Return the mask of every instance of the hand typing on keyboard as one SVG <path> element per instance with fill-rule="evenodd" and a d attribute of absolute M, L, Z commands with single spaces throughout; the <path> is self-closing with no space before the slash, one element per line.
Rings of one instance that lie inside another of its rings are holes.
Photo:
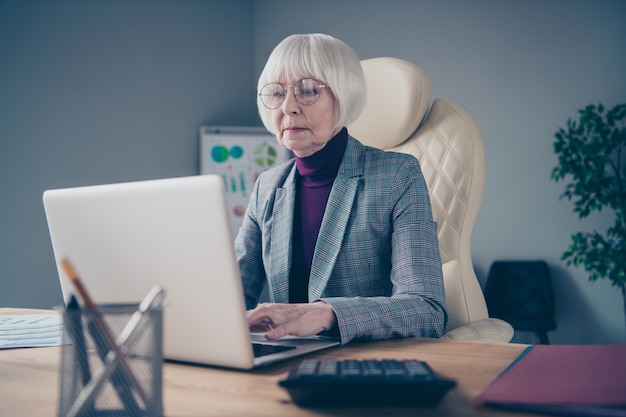
<path fill-rule="evenodd" d="M 247 317 L 251 332 L 264 332 L 268 340 L 274 340 L 289 335 L 300 337 L 306 337 L 315 335 L 323 331 L 327 331 L 333 328 L 336 324 L 336 319 L 335 314 L 330 306 L 323 302 L 312 302 L 314 303 L 285 304 L 265 303 L 259 304 L 255 309 L 247 311 Z"/>

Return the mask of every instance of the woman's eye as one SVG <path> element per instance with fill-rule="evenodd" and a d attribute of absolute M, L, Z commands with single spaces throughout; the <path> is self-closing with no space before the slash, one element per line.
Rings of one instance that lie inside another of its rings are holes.
<path fill-rule="evenodd" d="M 317 90 L 313 88 L 310 88 L 306 89 L 302 89 L 300 92 L 301 95 L 307 97 L 311 97 L 316 95 L 317 94 Z"/>

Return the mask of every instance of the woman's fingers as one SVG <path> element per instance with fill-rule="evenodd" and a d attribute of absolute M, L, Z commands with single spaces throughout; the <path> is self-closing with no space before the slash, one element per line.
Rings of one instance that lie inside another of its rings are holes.
<path fill-rule="evenodd" d="M 301 337 L 306 337 L 316 335 L 322 331 L 330 329 L 336 321 L 334 313 L 331 307 L 325 303 L 321 302 L 298 304 L 279 304 L 265 303 L 261 304 L 254 309 L 247 312 L 248 323 L 252 332 L 265 332 L 268 339 L 277 339 L 289 335 Z"/>

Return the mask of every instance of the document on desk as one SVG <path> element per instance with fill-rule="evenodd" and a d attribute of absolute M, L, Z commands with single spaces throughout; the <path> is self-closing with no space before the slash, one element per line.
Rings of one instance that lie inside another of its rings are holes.
<path fill-rule="evenodd" d="M 11 315 L 0 315 L 0 349 L 51 346 L 58 346 L 62 344 L 63 324 L 63 320 L 62 315 L 55 312 L 50 313 Z"/>
<path fill-rule="evenodd" d="M 531 412 L 536 412 L 567 416 L 595 416 L 626 417 L 626 344 L 616 344 L 614 345 L 586 345 L 582 346 L 558 345 L 539 345 L 530 347 L 477 398 L 478 402 L 489 406 Z"/>

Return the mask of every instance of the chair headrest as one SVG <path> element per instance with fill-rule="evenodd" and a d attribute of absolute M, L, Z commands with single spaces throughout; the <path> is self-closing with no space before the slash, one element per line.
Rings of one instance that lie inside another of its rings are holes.
<path fill-rule="evenodd" d="M 395 58 L 381 57 L 361 61 L 367 84 L 367 100 L 363 111 L 356 121 L 348 127 L 350 134 L 365 144 L 382 149 L 388 149 L 399 145 L 413 134 L 425 116 L 430 106 L 431 94 L 431 82 L 427 74 L 418 66 L 410 62 Z"/>

